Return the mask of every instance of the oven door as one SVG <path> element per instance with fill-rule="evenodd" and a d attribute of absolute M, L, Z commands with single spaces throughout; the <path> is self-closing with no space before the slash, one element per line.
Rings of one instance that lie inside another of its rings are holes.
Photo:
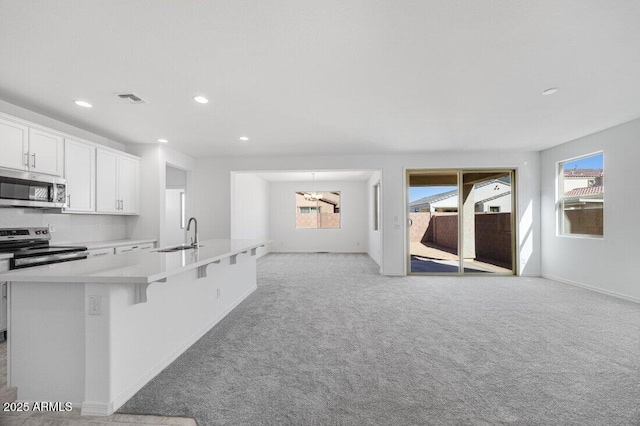
<path fill-rule="evenodd" d="M 77 252 L 72 252 L 29 257 L 11 259 L 10 264 L 10 269 L 18 269 L 42 265 L 77 260 L 86 259 L 88 255 L 88 251 L 75 251 Z"/>

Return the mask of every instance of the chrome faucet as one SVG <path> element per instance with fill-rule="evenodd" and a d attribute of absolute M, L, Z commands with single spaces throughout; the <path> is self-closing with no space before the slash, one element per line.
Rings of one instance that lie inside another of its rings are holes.
<path fill-rule="evenodd" d="M 187 229 L 185 230 L 189 231 L 190 229 L 191 224 L 192 220 L 195 224 L 195 227 L 194 232 L 195 230 L 194 239 L 192 236 L 191 240 L 191 244 L 192 246 L 197 248 L 199 247 L 198 230 L 198 226 L 197 221 L 195 217 L 191 217 L 188 222 Z"/>

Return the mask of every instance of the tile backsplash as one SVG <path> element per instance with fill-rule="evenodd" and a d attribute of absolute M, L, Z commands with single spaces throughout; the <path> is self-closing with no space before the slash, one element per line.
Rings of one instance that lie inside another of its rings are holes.
<path fill-rule="evenodd" d="M 123 216 L 103 215 L 83 215 L 54 213 L 38 209 L 24 208 L 0 208 L 0 228 L 35 227 L 53 225 L 51 243 L 76 242 L 102 241 L 123 239 L 127 237 L 127 217 Z"/>

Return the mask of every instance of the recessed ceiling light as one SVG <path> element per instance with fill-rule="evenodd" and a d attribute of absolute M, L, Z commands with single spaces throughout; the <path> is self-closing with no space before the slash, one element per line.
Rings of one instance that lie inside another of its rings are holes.
<path fill-rule="evenodd" d="M 245 136 L 241 136 L 239 139 L 239 140 L 244 141 L 248 141 L 249 139 L 249 138 Z"/>
<path fill-rule="evenodd" d="M 168 143 L 168 140 L 166 139 L 161 138 L 161 139 L 156 140 L 160 143 Z"/>
<path fill-rule="evenodd" d="M 93 105 L 85 101 L 79 100 L 75 100 L 77 101 L 74 101 L 76 105 L 87 108 L 91 108 L 92 106 Z"/>
<path fill-rule="evenodd" d="M 203 96 L 198 95 L 193 98 L 196 102 L 200 103 L 205 104 L 209 102 L 209 100 Z"/>
<path fill-rule="evenodd" d="M 558 88 L 550 88 L 546 90 L 541 93 L 546 96 L 549 95 L 555 94 L 558 90 Z"/>

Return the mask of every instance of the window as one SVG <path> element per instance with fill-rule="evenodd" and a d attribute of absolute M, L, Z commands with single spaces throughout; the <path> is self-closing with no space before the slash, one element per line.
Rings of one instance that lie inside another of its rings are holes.
<path fill-rule="evenodd" d="M 592 154 L 568 160 L 558 163 L 558 234 L 565 235 L 603 236 L 604 184 L 603 152 Z"/>
<path fill-rule="evenodd" d="M 297 229 L 333 229 L 340 228 L 340 192 L 334 191 L 300 191 L 295 193 L 296 207 L 296 220 L 295 225 Z"/>
<path fill-rule="evenodd" d="M 303 207 L 299 207 L 299 213 L 304 214 L 315 214 L 320 212 L 320 207 L 309 207 L 301 206 Z"/>
<path fill-rule="evenodd" d="M 500 212 L 500 206 L 490 206 L 489 209 L 490 212 Z"/>

